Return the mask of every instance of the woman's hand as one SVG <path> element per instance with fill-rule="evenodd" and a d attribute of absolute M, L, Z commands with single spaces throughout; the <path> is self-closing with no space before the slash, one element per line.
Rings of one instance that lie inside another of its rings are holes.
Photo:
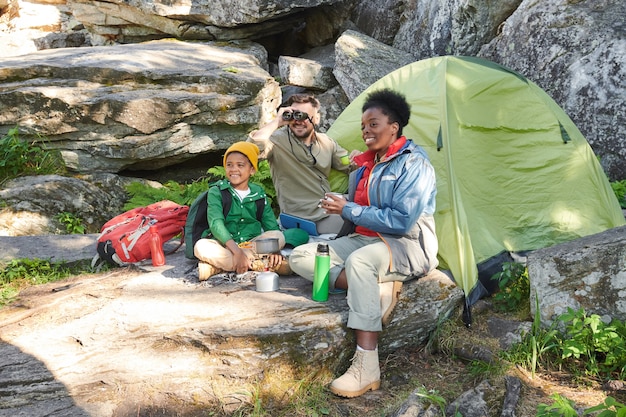
<path fill-rule="evenodd" d="M 321 199 L 320 202 L 319 207 L 323 209 L 327 214 L 341 214 L 343 207 L 346 205 L 347 201 L 343 196 L 337 193 L 326 193 L 324 199 Z"/>

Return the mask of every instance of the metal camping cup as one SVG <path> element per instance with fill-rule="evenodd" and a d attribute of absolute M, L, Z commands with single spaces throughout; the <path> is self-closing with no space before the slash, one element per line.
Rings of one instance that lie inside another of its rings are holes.
<path fill-rule="evenodd" d="M 265 271 L 258 274 L 255 280 L 256 286 L 256 291 L 261 292 L 268 292 L 275 291 L 279 289 L 279 276 L 276 272 Z"/>
<path fill-rule="evenodd" d="M 325 197 L 328 201 L 328 199 L 336 200 L 339 198 L 344 198 L 343 194 L 341 193 L 334 192 L 330 192 L 325 194 L 329 196 L 325 196 Z"/>
<path fill-rule="evenodd" d="M 262 239 L 258 239 L 253 241 L 254 247 L 257 254 L 268 254 L 277 253 L 280 251 L 278 238 L 264 238 Z"/>

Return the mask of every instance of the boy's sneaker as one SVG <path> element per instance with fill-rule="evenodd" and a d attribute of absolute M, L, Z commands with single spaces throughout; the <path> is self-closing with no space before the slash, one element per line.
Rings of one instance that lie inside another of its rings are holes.
<path fill-rule="evenodd" d="M 199 262 L 198 265 L 198 275 L 199 281 L 205 281 L 212 276 L 220 273 L 224 271 L 208 263 L 203 262 Z"/>
<path fill-rule="evenodd" d="M 262 259 L 256 259 L 252 261 L 251 268 L 252 271 L 261 272 L 263 272 L 265 269 L 265 265 Z"/>
<path fill-rule="evenodd" d="M 281 276 L 286 276 L 293 275 L 293 272 L 289 264 L 288 259 L 284 258 L 286 259 L 283 259 L 280 265 L 273 269 L 273 272 L 277 272 L 276 273 Z"/>
<path fill-rule="evenodd" d="M 336 288 L 330 288 L 329 290 L 329 294 L 343 294 L 347 293 L 347 291 L 346 289 Z"/>

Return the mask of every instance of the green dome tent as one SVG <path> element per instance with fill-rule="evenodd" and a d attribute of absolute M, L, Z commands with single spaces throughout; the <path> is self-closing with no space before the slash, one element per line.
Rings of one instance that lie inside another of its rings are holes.
<path fill-rule="evenodd" d="M 435 217 L 439 243 L 440 268 L 449 269 L 457 283 L 465 291 L 467 308 L 487 293 L 478 279 L 478 265 L 503 253 L 520 252 L 542 248 L 596 233 L 625 224 L 621 208 L 597 159 L 586 140 L 563 110 L 538 86 L 524 77 L 495 63 L 478 58 L 445 56 L 427 59 L 410 64 L 387 75 L 370 86 L 347 107 L 329 129 L 328 134 L 348 150 L 365 148 L 361 136 L 361 107 L 369 91 L 387 88 L 403 93 L 412 108 L 411 120 L 402 133 L 426 149 L 435 168 L 437 176 L 437 209 Z"/>

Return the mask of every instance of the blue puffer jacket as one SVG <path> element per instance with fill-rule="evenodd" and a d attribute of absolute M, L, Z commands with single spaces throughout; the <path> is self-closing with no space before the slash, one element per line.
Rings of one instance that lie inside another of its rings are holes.
<path fill-rule="evenodd" d="M 361 206 L 353 202 L 356 186 L 364 172 L 364 166 L 351 173 L 349 187 L 349 201 L 342 210 L 342 217 L 356 225 L 362 226 L 377 232 L 387 245 L 391 255 L 391 270 L 407 275 L 422 276 L 435 269 L 438 265 L 437 255 L 438 249 L 434 218 L 436 190 L 436 181 L 434 169 L 426 153 L 422 148 L 408 139 L 405 145 L 395 154 L 391 155 L 384 161 L 373 166 L 368 182 L 368 191 L 370 206 Z"/>

